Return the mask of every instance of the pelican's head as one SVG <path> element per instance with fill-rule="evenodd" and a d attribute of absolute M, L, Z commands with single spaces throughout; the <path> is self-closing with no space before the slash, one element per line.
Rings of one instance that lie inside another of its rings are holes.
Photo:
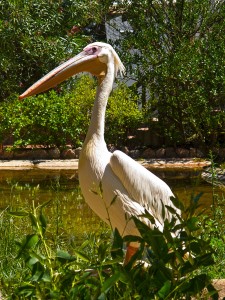
<path fill-rule="evenodd" d="M 111 45 L 105 43 L 99 42 L 95 42 L 85 47 L 81 53 L 70 59 L 53 70 L 46 75 L 35 83 L 29 88 L 21 95 L 19 97 L 20 99 L 43 92 L 53 87 L 72 76 L 78 73 L 83 72 L 90 72 L 91 74 L 100 78 L 104 78 L 107 72 L 107 67 L 109 63 L 113 63 L 115 70 L 115 76 L 119 70 L 121 74 L 124 73 L 125 69 L 119 57 Z"/>

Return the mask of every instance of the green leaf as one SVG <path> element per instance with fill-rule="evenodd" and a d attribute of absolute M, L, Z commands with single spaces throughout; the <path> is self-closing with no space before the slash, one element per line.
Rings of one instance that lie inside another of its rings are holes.
<path fill-rule="evenodd" d="M 37 263 L 39 261 L 37 257 L 31 257 L 28 262 L 29 265 L 33 265 Z"/>
<path fill-rule="evenodd" d="M 61 250 L 57 250 L 57 252 L 56 257 L 61 259 L 70 261 L 75 259 L 73 256 L 66 251 Z"/>
<path fill-rule="evenodd" d="M 110 206 L 113 205 L 117 198 L 117 195 L 115 195 L 112 200 L 110 204 Z"/>
<path fill-rule="evenodd" d="M 49 204 L 52 200 L 51 199 L 47 201 L 40 205 L 41 210 L 42 209 Z"/>
<path fill-rule="evenodd" d="M 112 265 L 116 264 L 121 263 L 121 257 L 116 258 L 111 260 L 108 260 L 104 261 L 101 265 L 107 266 L 108 264 L 109 266 Z"/>
<path fill-rule="evenodd" d="M 187 220 L 187 226 L 190 231 L 194 231 L 199 229 L 198 225 L 197 227 L 198 219 L 197 217 L 191 217 L 191 218 Z"/>
<path fill-rule="evenodd" d="M 177 212 L 176 211 L 174 208 L 168 205 L 166 205 L 166 207 L 170 213 L 173 213 L 171 214 L 176 215 Z"/>
<path fill-rule="evenodd" d="M 200 193 L 193 197 L 192 200 L 196 206 L 196 204 L 197 204 L 204 193 L 202 192 L 200 192 Z"/>
<path fill-rule="evenodd" d="M 111 254 L 112 258 L 114 258 L 114 259 L 118 257 L 123 258 L 123 240 L 117 228 L 115 228 L 114 232 L 113 245 L 112 243 Z"/>
<path fill-rule="evenodd" d="M 36 231 L 37 227 L 37 220 L 34 214 L 30 213 L 29 212 L 29 216 L 31 221 L 32 226 Z"/>
<path fill-rule="evenodd" d="M 20 211 L 16 212 L 8 212 L 9 215 L 17 217 L 25 217 L 29 215 L 29 213 L 24 211 Z"/>
<path fill-rule="evenodd" d="M 158 292 L 158 294 L 162 299 L 167 298 L 165 297 L 169 294 L 171 286 L 171 282 L 168 280 L 167 280 L 162 287 Z"/>
<path fill-rule="evenodd" d="M 42 276 L 42 280 L 45 282 L 51 282 L 51 278 L 49 270 L 46 270 L 43 274 Z"/>
<path fill-rule="evenodd" d="M 209 279 L 207 275 L 205 274 L 199 274 L 201 275 L 196 275 L 195 277 L 190 280 L 190 284 L 189 289 L 193 294 L 201 293 L 204 288 L 208 285 Z"/>
<path fill-rule="evenodd" d="M 35 247 L 39 240 L 39 239 L 38 235 L 34 234 L 33 235 L 27 236 L 25 247 L 28 249 Z"/>
<path fill-rule="evenodd" d="M 18 253 L 17 258 L 21 257 L 22 254 L 26 254 L 26 251 L 28 251 L 32 248 L 36 246 L 39 240 L 39 239 L 38 235 L 34 234 L 30 235 L 27 235 L 23 242 L 20 244 L 20 248 Z"/>
<path fill-rule="evenodd" d="M 89 240 L 85 240 L 79 248 L 82 249 L 83 249 L 90 244 L 90 241 Z"/>
<path fill-rule="evenodd" d="M 44 215 L 44 214 L 41 213 L 39 217 L 40 222 L 43 235 L 45 233 L 47 225 L 47 221 Z"/>
<path fill-rule="evenodd" d="M 33 275 L 30 279 L 31 281 L 38 282 L 38 281 L 42 275 L 43 274 L 43 270 L 41 269 L 37 269 L 34 273 Z"/>
<path fill-rule="evenodd" d="M 101 289 L 103 293 L 107 292 L 120 278 L 120 274 L 121 273 L 117 272 L 114 274 L 105 281 Z"/>
<path fill-rule="evenodd" d="M 103 261 L 106 256 L 106 252 L 108 248 L 108 247 L 107 243 L 100 243 L 99 247 L 98 248 L 98 256 L 100 261 Z"/>
<path fill-rule="evenodd" d="M 181 210 L 182 211 L 184 211 L 184 205 L 178 198 L 174 197 L 170 197 L 170 199 L 175 207 Z"/>
<path fill-rule="evenodd" d="M 89 262 L 92 260 L 85 254 L 79 251 L 75 250 L 74 249 L 74 254 L 79 258 L 84 261 Z"/>
<path fill-rule="evenodd" d="M 98 298 L 98 300 L 106 300 L 107 298 L 105 294 L 106 293 L 101 293 L 101 294 Z"/>

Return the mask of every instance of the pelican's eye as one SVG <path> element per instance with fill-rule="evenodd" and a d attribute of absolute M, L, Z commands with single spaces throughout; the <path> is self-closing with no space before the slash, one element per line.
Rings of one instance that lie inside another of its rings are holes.
<path fill-rule="evenodd" d="M 93 54 L 97 52 L 98 50 L 99 49 L 95 46 L 91 48 L 93 49 L 92 50 Z"/>
<path fill-rule="evenodd" d="M 91 46 L 93 47 L 89 47 L 84 49 L 87 54 L 89 55 L 93 55 L 97 53 L 99 49 L 97 46 Z"/>

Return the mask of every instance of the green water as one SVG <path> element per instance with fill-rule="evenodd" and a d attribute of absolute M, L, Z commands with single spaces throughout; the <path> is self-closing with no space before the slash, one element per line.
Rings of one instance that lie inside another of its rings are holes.
<path fill-rule="evenodd" d="M 30 211 L 33 200 L 36 206 L 50 200 L 50 204 L 46 207 L 46 214 L 49 219 L 50 226 L 56 226 L 59 231 L 67 234 L 71 238 L 80 236 L 84 233 L 90 233 L 98 231 L 100 227 L 104 226 L 98 217 L 89 209 L 81 195 L 79 185 L 77 172 L 73 170 L 49 170 L 32 169 L 28 170 L 0 170 L 0 213 L 6 210 L 23 210 Z M 188 202 L 192 194 L 204 193 L 200 200 L 204 208 L 207 207 L 209 208 L 212 202 L 212 186 L 202 180 L 200 176 L 201 170 L 179 169 L 155 169 L 151 171 L 168 183 L 175 194 L 184 202 Z M 218 193 L 223 193 L 218 188 Z"/>

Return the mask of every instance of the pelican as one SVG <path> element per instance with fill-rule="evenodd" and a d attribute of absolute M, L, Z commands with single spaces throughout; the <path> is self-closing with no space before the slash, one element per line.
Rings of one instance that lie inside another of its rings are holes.
<path fill-rule="evenodd" d="M 131 158 L 122 152 L 117 150 L 111 154 L 108 150 L 104 138 L 105 114 L 108 98 L 112 89 L 115 77 L 118 72 L 124 73 L 125 69 L 119 57 L 111 45 L 100 42 L 96 42 L 90 44 L 84 48 L 82 52 L 56 68 L 35 83 L 29 88 L 19 97 L 20 99 L 43 92 L 65 80 L 71 76 L 81 72 L 88 72 L 97 77 L 98 81 L 97 91 L 92 113 L 90 124 L 82 149 L 79 160 L 79 180 L 81 189 L 85 200 L 94 212 L 113 229 L 117 228 L 121 236 L 132 235 L 141 236 L 131 216 L 139 217 L 144 214 L 146 209 L 154 217 L 156 225 L 162 232 L 165 218 L 171 221 L 173 214 L 166 209 L 166 205 L 172 207 L 180 214 L 179 209 L 175 208 L 171 200 L 173 193 L 167 184 Z M 125 260 L 127 263 L 138 248 L 138 243 L 133 242 L 128 244 Z M 143 220 L 150 226 L 149 221 L 145 219 Z"/>

